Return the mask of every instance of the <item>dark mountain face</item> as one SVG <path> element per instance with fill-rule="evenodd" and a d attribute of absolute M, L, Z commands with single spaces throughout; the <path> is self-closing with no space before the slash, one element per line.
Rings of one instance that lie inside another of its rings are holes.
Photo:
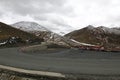
<path fill-rule="evenodd" d="M 14 28 L 9 25 L 5 24 L 1 22 L 0 23 L 0 45 L 11 44 L 11 45 L 14 44 L 20 43 L 24 44 L 27 43 L 31 43 L 36 42 L 37 39 L 37 42 L 43 41 L 43 39 L 41 39 L 34 35 L 24 31 Z"/>
<path fill-rule="evenodd" d="M 120 44 L 120 30 L 117 29 L 109 28 L 101 26 L 96 28 L 92 26 L 88 26 L 84 28 L 79 30 L 74 31 L 65 35 L 67 37 L 77 40 L 77 41 L 91 44 L 100 45 L 108 47 L 118 46 L 119 48 Z"/>

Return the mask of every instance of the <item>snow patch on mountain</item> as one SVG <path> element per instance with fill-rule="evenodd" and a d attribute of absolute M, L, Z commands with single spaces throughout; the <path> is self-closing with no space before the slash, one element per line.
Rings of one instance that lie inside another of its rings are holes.
<path fill-rule="evenodd" d="M 73 39 L 69 39 L 79 45 L 90 46 L 95 46 L 95 45 L 84 43 L 77 41 Z"/>
<path fill-rule="evenodd" d="M 4 41 L 6 42 L 2 42 L 1 41 L 0 46 L 3 45 L 4 45 L 8 42 Z"/>

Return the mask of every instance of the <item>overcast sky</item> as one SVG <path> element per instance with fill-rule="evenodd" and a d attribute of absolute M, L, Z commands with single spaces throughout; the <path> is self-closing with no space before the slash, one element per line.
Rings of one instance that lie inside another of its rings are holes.
<path fill-rule="evenodd" d="M 49 28 L 55 30 L 56 32 L 58 31 L 57 29 L 64 32 L 70 31 L 74 29 L 78 29 L 84 27 L 88 25 L 100 26 L 101 25 L 109 27 L 119 27 L 120 25 L 120 0 L 0 0 L 0 21 L 10 24 L 20 21 L 33 21 L 48 27 Z"/>

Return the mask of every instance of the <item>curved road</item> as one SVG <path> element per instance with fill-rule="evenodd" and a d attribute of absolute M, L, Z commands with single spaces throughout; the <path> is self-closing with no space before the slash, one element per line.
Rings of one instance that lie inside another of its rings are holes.
<path fill-rule="evenodd" d="M 98 74 L 109 75 L 119 75 L 120 73 L 120 54 L 118 51 L 117 53 L 113 52 L 100 52 L 90 51 L 72 50 L 65 49 L 54 53 L 47 53 L 47 49 L 43 54 L 42 52 L 30 53 L 23 53 L 19 51 L 19 48 L 9 48 L 5 49 L 0 49 L 0 65 L 10 66 L 13 67 L 26 69 L 31 70 L 45 71 L 56 72 L 62 73 L 83 74 L 95 74 L 100 75 Z"/>

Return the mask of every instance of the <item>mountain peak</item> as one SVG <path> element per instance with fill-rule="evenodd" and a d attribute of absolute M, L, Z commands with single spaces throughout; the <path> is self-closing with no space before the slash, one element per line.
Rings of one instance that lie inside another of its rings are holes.
<path fill-rule="evenodd" d="M 89 25 L 85 28 L 90 29 L 94 29 L 95 27 L 91 25 Z"/>
<path fill-rule="evenodd" d="M 44 27 L 40 25 L 35 22 L 25 21 L 21 21 L 19 22 L 18 22 L 14 24 L 12 24 L 13 27 L 18 28 L 20 29 L 28 32 L 29 31 L 47 31 L 49 30 Z"/>

